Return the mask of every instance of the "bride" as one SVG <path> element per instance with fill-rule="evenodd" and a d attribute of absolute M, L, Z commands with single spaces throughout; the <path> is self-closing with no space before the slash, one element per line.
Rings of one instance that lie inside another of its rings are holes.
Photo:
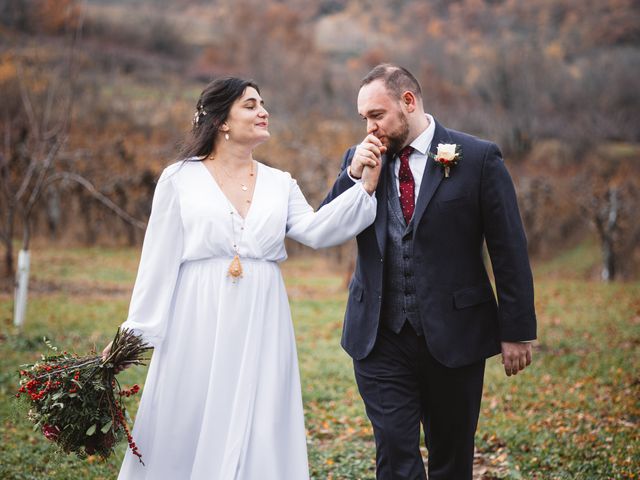
<path fill-rule="evenodd" d="M 201 94 L 194 117 L 192 136 L 185 148 L 184 160 L 166 168 L 158 181 L 128 316 L 122 327 L 132 329 L 155 347 L 132 434 L 146 466 L 128 450 L 118 479 L 177 480 L 297 480 L 309 478 L 303 411 L 295 341 L 288 301 L 279 266 L 287 257 L 284 245 L 285 236 L 315 248 L 338 245 L 372 225 L 376 214 L 375 190 L 381 165 L 367 168 L 361 181 L 314 213 L 291 175 L 261 163 L 252 158 L 254 148 L 269 139 L 269 118 L 256 83 L 230 76 L 212 81 Z"/>

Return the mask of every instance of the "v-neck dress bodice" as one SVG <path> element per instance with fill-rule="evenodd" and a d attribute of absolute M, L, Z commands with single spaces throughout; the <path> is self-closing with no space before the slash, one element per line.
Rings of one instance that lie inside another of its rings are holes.
<path fill-rule="evenodd" d="M 236 212 L 205 166 L 194 160 L 168 166 L 158 180 L 127 320 L 121 326 L 133 329 L 155 347 L 132 434 L 147 466 L 143 466 L 127 451 L 118 479 L 189 480 L 302 480 L 308 478 L 305 430 L 295 340 L 287 296 L 278 263 L 286 259 L 285 236 L 315 248 L 337 245 L 354 236 L 374 222 L 377 202 L 358 183 L 315 213 L 307 203 L 295 180 L 287 173 L 259 163 L 252 203 L 244 219 Z M 237 280 L 228 276 L 228 268 L 237 244 L 244 275 Z"/>

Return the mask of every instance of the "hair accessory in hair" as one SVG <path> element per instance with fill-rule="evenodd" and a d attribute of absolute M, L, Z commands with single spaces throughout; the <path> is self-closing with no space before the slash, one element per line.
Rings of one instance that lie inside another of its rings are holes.
<path fill-rule="evenodd" d="M 202 116 L 203 117 L 207 115 L 207 111 L 206 111 L 201 103 L 198 103 L 196 112 L 194 113 L 193 122 L 192 121 L 193 126 L 197 127 L 202 120 Z"/>

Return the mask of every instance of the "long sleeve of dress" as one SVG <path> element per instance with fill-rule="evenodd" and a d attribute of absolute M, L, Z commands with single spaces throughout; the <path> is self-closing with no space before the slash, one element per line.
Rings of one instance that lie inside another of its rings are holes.
<path fill-rule="evenodd" d="M 154 194 L 151 213 L 144 240 L 139 267 L 130 305 L 127 319 L 120 327 L 133 330 L 154 347 L 160 344 L 164 336 L 169 317 L 169 312 L 180 266 L 183 248 L 183 231 L 178 198 L 170 174 L 165 170 L 159 180 Z"/>
<path fill-rule="evenodd" d="M 376 215 L 376 200 L 374 196 L 368 194 L 361 183 L 355 184 L 315 212 L 307 202 L 296 181 L 291 178 L 289 197 L 286 236 L 315 249 L 334 246 L 342 243 L 355 236 L 373 223 Z"/>

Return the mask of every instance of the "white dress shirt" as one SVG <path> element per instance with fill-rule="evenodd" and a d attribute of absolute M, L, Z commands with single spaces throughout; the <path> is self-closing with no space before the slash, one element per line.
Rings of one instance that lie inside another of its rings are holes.
<path fill-rule="evenodd" d="M 435 123 L 433 117 L 426 113 L 425 115 L 429 121 L 429 126 L 411 142 L 410 146 L 414 148 L 409 157 L 409 165 L 414 179 L 415 187 L 415 202 L 417 203 L 418 196 L 424 171 L 428 160 L 428 155 L 434 135 L 435 129 Z M 394 155 L 393 162 L 394 176 L 398 193 L 400 195 L 399 175 L 400 163 L 398 155 Z"/>

